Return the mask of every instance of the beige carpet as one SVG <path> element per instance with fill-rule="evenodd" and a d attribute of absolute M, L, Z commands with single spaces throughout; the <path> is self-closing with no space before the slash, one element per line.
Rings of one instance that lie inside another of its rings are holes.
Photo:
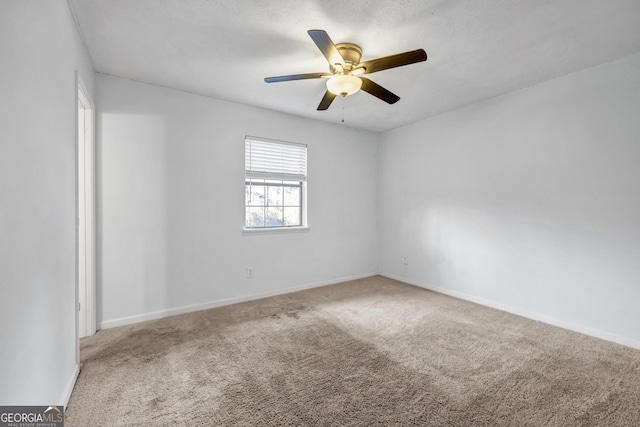
<path fill-rule="evenodd" d="M 375 277 L 331 286 L 102 331 L 81 340 L 82 369 L 66 412 L 66 426 L 126 425 L 243 426 L 414 426 L 640 426 L 640 351 L 554 327 L 380 277 Z"/>

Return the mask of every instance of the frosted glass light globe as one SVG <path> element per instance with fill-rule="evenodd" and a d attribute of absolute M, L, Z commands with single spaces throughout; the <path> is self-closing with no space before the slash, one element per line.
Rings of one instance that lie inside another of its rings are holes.
<path fill-rule="evenodd" d="M 362 80 L 356 76 L 348 75 L 335 75 L 327 80 L 326 84 L 327 88 L 331 93 L 345 97 L 345 96 L 350 95 L 360 90 L 362 84 Z"/>

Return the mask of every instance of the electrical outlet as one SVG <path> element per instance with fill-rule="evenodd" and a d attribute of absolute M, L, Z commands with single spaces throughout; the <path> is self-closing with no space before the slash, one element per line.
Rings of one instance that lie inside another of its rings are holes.
<path fill-rule="evenodd" d="M 404 265 L 408 265 L 408 256 L 403 256 L 403 263 Z"/>
<path fill-rule="evenodd" d="M 253 267 L 249 267 L 247 268 L 246 269 L 246 278 L 253 278 L 254 276 L 254 271 Z"/>

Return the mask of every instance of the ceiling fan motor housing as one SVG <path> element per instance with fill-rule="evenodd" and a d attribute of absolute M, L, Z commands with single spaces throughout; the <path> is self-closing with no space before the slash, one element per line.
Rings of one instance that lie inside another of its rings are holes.
<path fill-rule="evenodd" d="M 349 72 L 356 66 L 360 63 L 362 52 L 361 47 L 355 44 L 349 43 L 337 43 L 336 47 L 341 55 L 345 62 L 345 72 Z M 333 63 L 331 67 L 335 73 L 334 65 Z"/>

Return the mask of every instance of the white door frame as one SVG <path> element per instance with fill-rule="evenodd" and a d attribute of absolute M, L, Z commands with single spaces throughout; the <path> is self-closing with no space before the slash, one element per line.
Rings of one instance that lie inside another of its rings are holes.
<path fill-rule="evenodd" d="M 95 106 L 79 76 L 76 71 L 76 216 L 76 321 L 77 360 L 79 363 L 79 338 L 96 333 L 96 283 L 95 182 L 96 169 L 95 164 Z"/>

